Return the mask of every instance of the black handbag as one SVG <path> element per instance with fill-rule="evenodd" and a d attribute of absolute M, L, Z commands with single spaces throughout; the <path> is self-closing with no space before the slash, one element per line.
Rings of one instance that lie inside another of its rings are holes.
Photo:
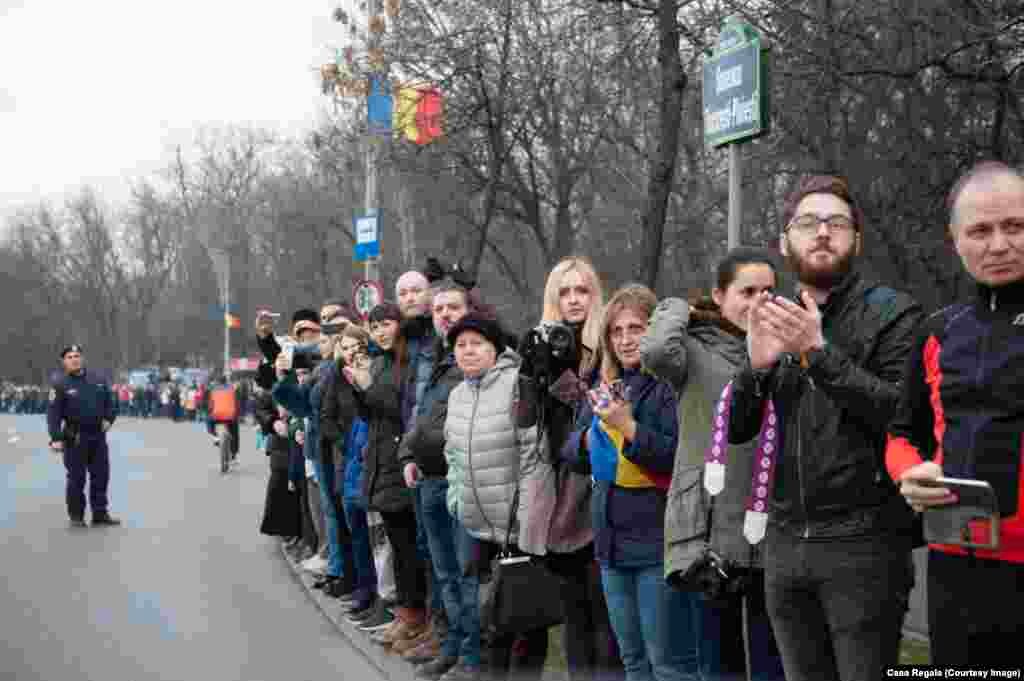
<path fill-rule="evenodd" d="M 518 482 L 513 501 L 505 544 L 491 563 L 491 583 L 481 602 L 481 629 L 492 638 L 507 635 L 520 634 L 561 624 L 564 618 L 561 596 L 561 589 L 558 577 L 548 570 L 541 558 L 513 550 L 511 543 L 511 529 L 518 505 L 519 490 Z"/>
<path fill-rule="evenodd" d="M 520 469 L 511 506 L 504 545 L 491 563 L 491 583 L 481 602 L 481 630 L 493 639 L 505 635 L 520 634 L 561 624 L 564 618 L 559 578 L 548 570 L 541 558 L 513 550 L 511 543 L 511 534 L 519 503 L 522 469 Z"/>

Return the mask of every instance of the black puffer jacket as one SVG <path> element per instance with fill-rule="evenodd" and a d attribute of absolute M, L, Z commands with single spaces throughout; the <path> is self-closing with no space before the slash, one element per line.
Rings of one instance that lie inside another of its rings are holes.
<path fill-rule="evenodd" d="M 381 512 L 396 512 L 412 508 L 412 494 L 405 484 L 398 452 L 403 432 L 401 413 L 402 405 L 402 395 L 395 375 L 393 354 L 388 353 L 375 358 L 371 367 L 372 385 L 364 392 L 357 392 L 360 416 L 368 423 L 368 441 L 364 464 L 363 487 L 369 510 Z"/>
<path fill-rule="evenodd" d="M 799 358 L 787 356 L 769 372 L 757 372 L 747 365 L 735 378 L 729 440 L 737 445 L 758 437 L 765 398 L 772 395 L 781 420 L 781 440 L 769 521 L 783 531 L 807 539 L 890 535 L 912 537 L 914 517 L 886 473 L 884 463 L 886 428 L 899 402 L 903 367 L 924 317 L 921 307 L 907 295 L 866 281 L 854 271 L 835 288 L 821 309 L 826 349 L 810 353 L 808 369 L 801 368 Z"/>

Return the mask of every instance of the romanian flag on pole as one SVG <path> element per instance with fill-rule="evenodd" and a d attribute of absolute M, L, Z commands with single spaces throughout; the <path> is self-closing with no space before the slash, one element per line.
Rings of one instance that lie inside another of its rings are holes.
<path fill-rule="evenodd" d="M 393 129 L 396 136 L 404 137 L 417 144 L 423 145 L 443 136 L 443 100 L 441 91 L 430 85 L 394 87 Z"/>
<path fill-rule="evenodd" d="M 226 327 L 230 329 L 234 329 L 241 328 L 241 319 L 238 317 L 230 313 L 225 313 L 225 321 Z"/>

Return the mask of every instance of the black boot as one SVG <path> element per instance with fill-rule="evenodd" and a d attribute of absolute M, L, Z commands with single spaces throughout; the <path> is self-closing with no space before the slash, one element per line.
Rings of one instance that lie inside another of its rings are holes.
<path fill-rule="evenodd" d="M 106 511 L 98 513 L 94 513 L 92 519 L 92 526 L 117 526 L 121 525 L 120 519 L 111 516 Z"/>
<path fill-rule="evenodd" d="M 354 586 L 352 577 L 347 574 L 335 579 L 326 585 L 323 590 L 326 595 L 332 598 L 343 598 L 354 593 Z"/>
<path fill-rule="evenodd" d="M 312 587 L 318 590 L 324 589 L 333 582 L 339 578 L 331 575 L 324 575 L 314 580 Z"/>
<path fill-rule="evenodd" d="M 73 529 L 82 529 L 88 527 L 83 518 L 77 517 L 72 517 L 69 521 L 69 527 Z"/>

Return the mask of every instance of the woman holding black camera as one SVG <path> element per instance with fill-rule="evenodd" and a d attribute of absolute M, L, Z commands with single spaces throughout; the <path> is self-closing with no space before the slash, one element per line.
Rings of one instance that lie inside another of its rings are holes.
<path fill-rule="evenodd" d="M 647 334 L 641 344 L 644 367 L 672 384 L 679 393 L 679 440 L 665 517 L 665 578 L 677 588 L 702 592 L 705 602 L 701 654 L 703 677 L 709 681 L 741 679 L 771 681 L 784 679 L 782 665 L 764 605 L 764 579 L 760 553 L 742 536 L 746 502 L 750 492 L 756 439 L 745 445 L 728 445 L 724 486 L 709 514 L 709 496 L 704 487 L 705 455 L 712 441 L 715 419 L 714 408 L 727 384 L 746 359 L 747 310 L 758 295 L 777 286 L 773 254 L 762 249 L 738 248 L 730 252 L 717 269 L 716 283 L 710 298 L 691 303 L 675 298 L 663 300 L 655 311 Z"/>
<path fill-rule="evenodd" d="M 546 566 L 559 578 L 564 618 L 563 645 L 571 681 L 622 677 L 622 664 L 611 628 L 597 564 L 594 555 L 593 532 L 589 509 L 592 482 L 588 476 L 573 472 L 558 456 L 574 426 L 576 412 L 585 397 L 580 389 L 581 382 L 590 378 L 596 369 L 604 294 L 601 280 L 590 261 L 580 256 L 563 258 L 550 272 L 545 286 L 541 324 L 526 334 L 519 346 L 523 359 L 520 374 L 538 394 L 534 402 L 540 406 L 540 432 L 544 440 L 544 450 L 552 461 L 552 474 L 546 478 L 535 477 L 528 480 L 539 511 L 524 520 L 526 524 L 543 523 L 543 528 L 524 527 L 527 532 L 543 532 L 547 534 Z M 552 335 L 566 326 L 573 338 L 566 352 Z"/>

